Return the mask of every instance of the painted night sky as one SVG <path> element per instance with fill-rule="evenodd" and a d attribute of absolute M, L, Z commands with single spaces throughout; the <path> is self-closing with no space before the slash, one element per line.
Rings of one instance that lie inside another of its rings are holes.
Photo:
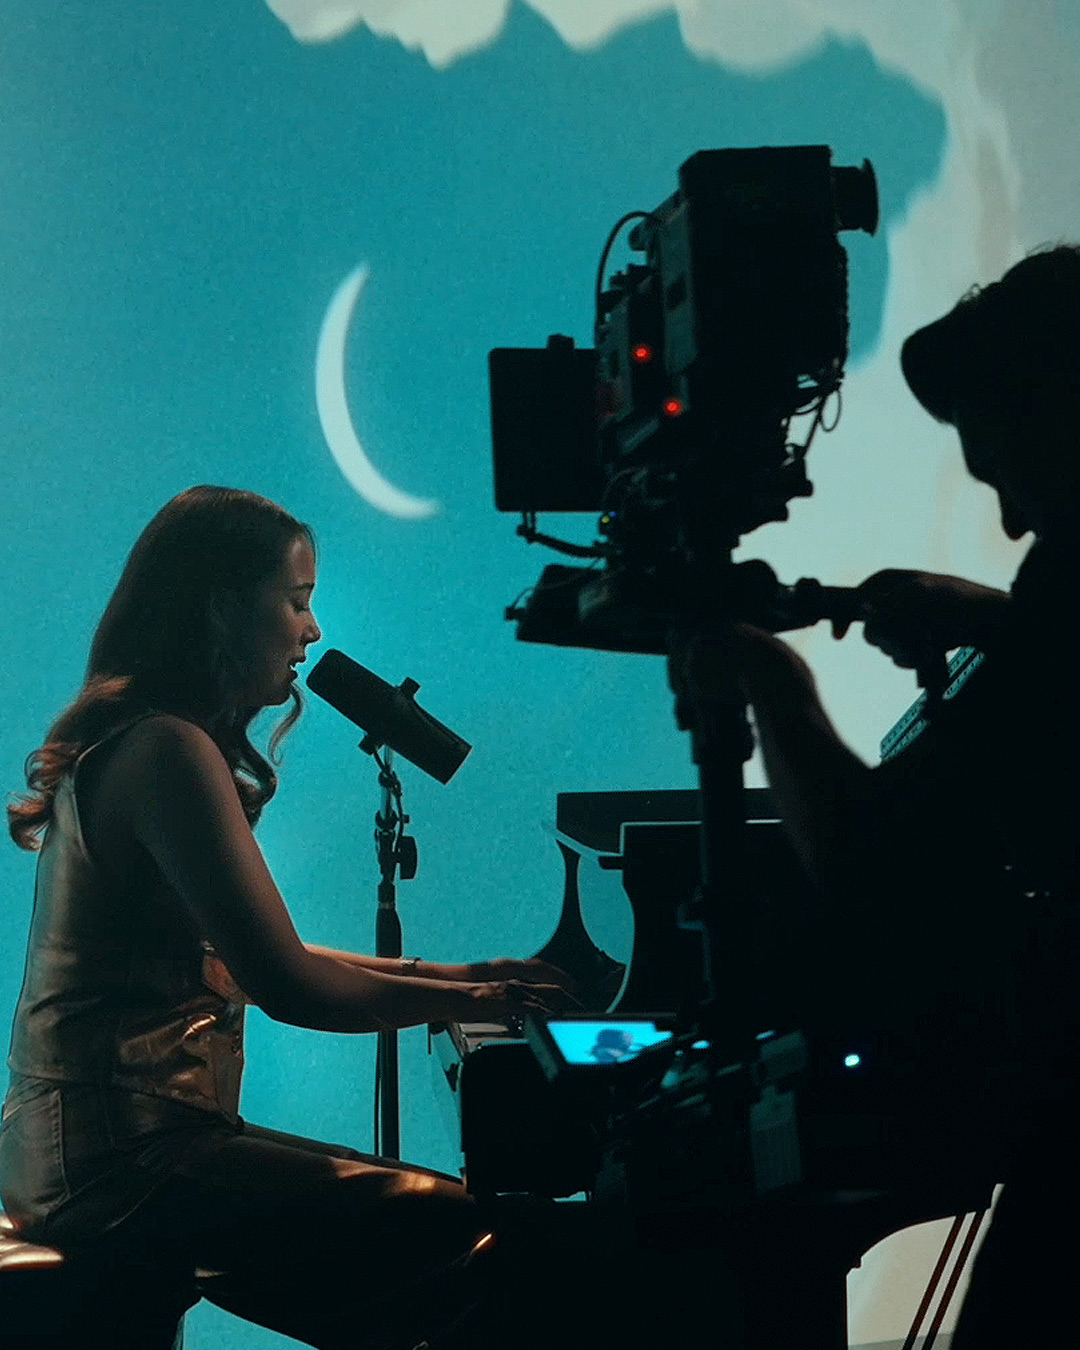
<path fill-rule="evenodd" d="M 590 342 L 593 275 L 607 230 L 625 210 L 654 207 L 674 190 L 678 165 L 698 148 L 828 143 L 838 164 L 874 162 L 883 202 L 878 236 L 843 235 L 851 260 L 852 353 L 840 429 L 816 442 L 808 463 L 816 497 L 794 503 L 791 522 L 750 535 L 743 554 L 768 558 L 780 575 L 851 584 L 883 565 L 933 567 L 1004 585 L 1022 553 L 1001 538 L 988 492 L 964 481 L 951 432 L 930 422 L 904 390 L 896 359 L 903 335 L 1046 239 L 1075 236 L 1080 170 L 1062 155 L 1075 127 L 1080 26 L 1063 5 L 926 0 L 900 7 L 836 0 L 749 7 L 717 0 L 682 5 L 425 3 L 220 0 L 194 7 L 38 0 L 6 14 L 0 66 L 2 556 L 8 603 L 0 757 L 9 791 L 20 788 L 22 761 L 78 687 L 92 631 L 138 531 L 165 499 L 196 482 L 247 487 L 277 500 L 315 529 L 321 569 L 314 604 L 326 640 L 392 681 L 419 680 L 422 704 L 476 747 L 447 788 L 403 766 L 405 802 L 420 849 L 420 876 L 398 889 L 406 949 L 435 960 L 532 952 L 552 932 L 561 894 L 560 856 L 547 833 L 557 791 L 690 786 L 695 779 L 659 659 L 519 645 L 501 613 L 551 557 L 522 543 L 492 504 L 486 356 L 492 346 L 540 345 L 552 331 Z M 281 788 L 258 834 L 305 940 L 371 950 L 377 873 L 371 836 L 379 789 L 352 727 L 314 699 L 285 747 Z M 373 1047 L 369 1040 L 287 1029 L 251 1015 L 244 1115 L 269 1126 L 370 1148 Z M 359 265 L 370 270 L 348 333 L 345 370 L 351 416 L 372 463 L 403 492 L 442 503 L 429 519 L 402 521 L 373 508 L 347 483 L 324 442 L 315 403 L 314 351 L 333 292 Z M 799 637 L 842 731 L 865 757 L 915 694 L 912 682 L 852 636 L 843 645 L 814 630 Z M 422 1030 L 403 1035 L 402 1137 L 406 1157 L 438 1168 L 456 1165 L 433 1095 Z M 15 1006 L 31 899 L 34 862 L 11 847 L 0 853 L 0 1004 Z M 189 1347 L 270 1348 L 282 1340 L 203 1305 L 187 1319 Z M 586 543 L 594 522 L 575 516 L 541 523 Z M 853 1291 L 862 1341 L 902 1335 L 875 1324 Z"/>

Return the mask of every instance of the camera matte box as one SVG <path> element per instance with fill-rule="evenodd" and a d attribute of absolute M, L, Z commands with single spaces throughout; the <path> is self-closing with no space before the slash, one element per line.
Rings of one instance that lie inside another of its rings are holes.
<path fill-rule="evenodd" d="M 489 352 L 489 371 L 496 508 L 506 512 L 596 512 L 601 509 L 605 480 L 599 464 L 596 416 L 596 353 L 591 349 L 577 349 L 569 338 L 545 348 L 499 348 Z"/>

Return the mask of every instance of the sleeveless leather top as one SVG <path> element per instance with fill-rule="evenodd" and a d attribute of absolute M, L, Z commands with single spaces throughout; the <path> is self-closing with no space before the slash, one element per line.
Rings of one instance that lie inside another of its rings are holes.
<path fill-rule="evenodd" d="M 99 746 L 87 750 L 56 792 L 53 815 L 40 852 L 24 983 L 16 1011 L 8 1066 L 15 1074 L 64 1083 L 97 1084 L 168 1099 L 237 1120 L 242 1064 L 243 1002 L 231 999 L 227 980 L 214 979 L 218 992 L 204 979 L 212 952 L 182 900 L 149 862 L 140 883 L 117 881 L 90 855 L 80 825 L 75 786 L 80 766 Z M 130 728 L 128 723 L 106 739 L 111 742 Z"/>

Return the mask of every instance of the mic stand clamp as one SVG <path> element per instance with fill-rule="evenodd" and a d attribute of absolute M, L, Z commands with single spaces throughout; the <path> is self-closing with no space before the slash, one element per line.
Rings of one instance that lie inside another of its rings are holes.
<path fill-rule="evenodd" d="M 378 745 L 369 745 L 371 737 L 366 737 L 359 747 L 375 757 L 380 768 L 379 783 L 384 792 L 383 807 L 375 816 L 375 840 L 382 882 L 388 882 L 393 892 L 395 873 L 399 873 L 402 881 L 414 879 L 418 866 L 418 852 L 415 838 L 403 833 L 403 829 L 410 821 L 410 817 L 401 811 L 402 790 L 400 780 L 390 767 L 393 752 L 387 750 L 384 760 L 377 755 Z M 393 908 L 395 898 L 391 892 L 389 903 Z M 378 950 L 377 955 L 388 955 Z"/>

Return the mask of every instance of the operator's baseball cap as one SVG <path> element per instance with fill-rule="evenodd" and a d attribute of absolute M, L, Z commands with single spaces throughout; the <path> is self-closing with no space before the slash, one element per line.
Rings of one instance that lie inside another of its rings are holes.
<path fill-rule="evenodd" d="M 969 292 L 948 314 L 912 334 L 901 347 L 901 368 L 911 390 L 923 407 L 940 422 L 954 422 L 957 397 L 964 396 L 992 407 L 1015 406 L 1031 389 L 1033 375 L 1063 379 L 1073 388 L 1080 379 L 1080 246 L 1062 245 L 1026 257 L 992 285 Z"/>

